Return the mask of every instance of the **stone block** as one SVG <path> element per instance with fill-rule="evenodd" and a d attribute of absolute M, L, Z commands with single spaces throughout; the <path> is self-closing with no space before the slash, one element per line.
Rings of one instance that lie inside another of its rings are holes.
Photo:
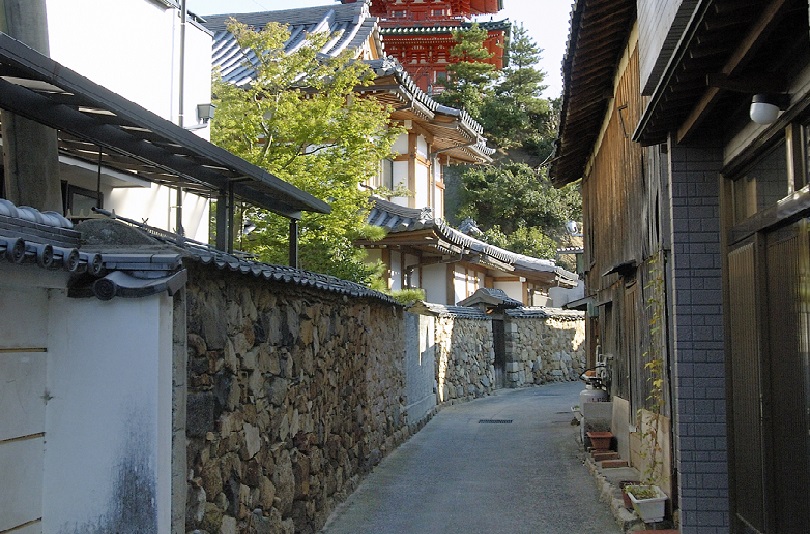
<path fill-rule="evenodd" d="M 212 391 L 204 391 L 202 392 L 188 392 L 186 400 L 186 434 L 192 437 L 204 437 L 206 434 L 214 429 L 214 420 L 215 400 Z"/>

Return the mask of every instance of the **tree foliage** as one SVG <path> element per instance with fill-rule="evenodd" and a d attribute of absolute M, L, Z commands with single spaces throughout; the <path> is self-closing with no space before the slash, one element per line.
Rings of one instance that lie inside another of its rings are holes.
<path fill-rule="evenodd" d="M 456 43 L 450 50 L 451 63 L 447 68 L 447 78 L 444 91 L 434 98 L 440 103 L 465 110 L 476 119 L 480 117 L 485 100 L 491 95 L 493 81 L 498 77 L 493 64 L 484 62 L 493 56 L 485 47 L 484 43 L 488 36 L 488 32 L 476 23 L 469 28 L 457 30 L 452 33 Z"/>
<path fill-rule="evenodd" d="M 481 102 L 472 116 L 480 121 L 489 140 L 500 149 L 500 156 L 492 167 L 462 167 L 459 173 L 456 212 L 447 215 L 450 220 L 459 221 L 468 217 L 474 219 L 484 233 L 483 240 L 511 251 L 537 257 L 555 258 L 558 246 L 564 241 L 566 221 L 581 220 L 581 199 L 577 185 L 555 189 L 549 181 L 546 168 L 542 164 L 553 152 L 558 123 L 560 101 L 543 98 L 545 74 L 536 67 L 542 51 L 519 23 L 514 27 L 508 50 L 509 64 L 494 83 L 466 87 L 471 90 L 478 87 L 478 95 L 466 95 L 462 103 Z M 470 40 L 467 44 L 476 44 L 483 49 L 483 43 Z M 528 165 L 525 161 L 533 162 L 534 167 Z"/>
<path fill-rule="evenodd" d="M 286 26 L 274 23 L 259 31 L 233 21 L 228 26 L 247 56 L 255 56 L 255 79 L 241 88 L 215 78 L 214 91 L 217 114 L 212 124 L 212 141 L 286 181 L 330 203 L 331 213 L 326 215 L 305 213 L 299 224 L 299 261 L 302 268 L 365 283 L 374 275 L 374 268 L 364 263 L 365 253 L 352 245 L 353 239 L 367 230 L 364 220 L 368 207 L 368 195 L 358 185 L 376 174 L 381 160 L 390 156 L 392 144 L 401 131 L 389 126 L 390 109 L 372 98 L 355 97 L 354 88 L 371 83 L 375 75 L 368 66 L 347 54 L 332 58 L 317 53 L 331 36 L 325 33 L 308 34 L 305 44 L 292 53 L 285 53 L 284 44 L 291 36 Z M 265 262 L 287 263 L 289 229 L 288 220 L 264 210 L 246 206 L 241 216 L 256 224 L 256 231 L 240 239 L 239 247 L 256 254 Z"/>
<path fill-rule="evenodd" d="M 581 220 L 581 202 L 578 186 L 570 185 L 556 190 L 551 183 L 544 171 L 537 171 L 526 164 L 513 162 L 489 167 L 470 167 L 462 175 L 458 218 L 472 217 L 484 232 L 485 241 L 515 252 L 538 257 L 555 258 L 557 243 L 564 233 L 567 220 Z"/>
<path fill-rule="evenodd" d="M 502 70 L 492 93 L 484 97 L 481 113 L 481 122 L 492 142 L 502 149 L 507 149 L 521 146 L 526 142 L 534 139 L 545 129 L 544 124 L 548 119 L 550 110 L 548 101 L 540 95 L 548 87 L 542 83 L 546 75 L 535 67 L 541 58 L 541 50 L 528 34 L 524 27 L 519 24 L 514 28 L 508 47 L 509 65 Z"/>

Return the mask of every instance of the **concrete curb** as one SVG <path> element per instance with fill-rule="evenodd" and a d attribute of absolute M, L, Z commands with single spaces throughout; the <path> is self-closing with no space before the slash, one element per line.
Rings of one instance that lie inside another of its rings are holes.
<path fill-rule="evenodd" d="M 635 512 L 629 511 L 624 505 L 620 489 L 609 481 L 601 472 L 599 467 L 593 459 L 588 456 L 584 456 L 584 463 L 595 480 L 598 489 L 600 493 L 600 500 L 608 504 L 613 515 L 617 522 L 624 532 L 633 532 L 646 529 L 646 525 L 640 519 Z"/>

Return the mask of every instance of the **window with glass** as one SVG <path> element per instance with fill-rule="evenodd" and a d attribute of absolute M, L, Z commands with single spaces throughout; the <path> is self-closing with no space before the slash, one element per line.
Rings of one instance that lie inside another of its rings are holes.
<path fill-rule="evenodd" d="M 103 194 L 90 190 L 71 185 L 63 182 L 63 206 L 65 214 L 69 212 L 74 215 L 83 214 L 88 215 L 92 213 L 92 208 L 103 208 Z"/>
<path fill-rule="evenodd" d="M 781 139 L 742 173 L 738 178 L 734 180 L 732 188 L 733 192 L 734 222 L 738 223 L 768 208 L 787 196 L 791 190 L 788 169 L 788 158 L 785 139 Z"/>

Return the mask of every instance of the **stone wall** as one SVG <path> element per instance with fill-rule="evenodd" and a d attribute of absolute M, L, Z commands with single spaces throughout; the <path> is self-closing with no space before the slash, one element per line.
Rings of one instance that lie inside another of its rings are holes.
<path fill-rule="evenodd" d="M 436 374 L 438 402 L 441 403 L 463 398 L 477 398 L 491 394 L 495 388 L 494 367 L 495 356 L 491 321 L 444 315 L 435 318 L 434 336 L 433 341 L 438 350 L 436 354 Z"/>
<path fill-rule="evenodd" d="M 405 390 L 405 313 L 400 307 L 382 300 L 348 298 L 332 293 L 307 289 L 293 283 L 278 283 L 190 262 L 187 290 L 188 387 L 186 428 L 188 491 L 186 502 L 186 530 L 214 534 L 244 532 L 317 532 L 334 506 L 355 488 L 358 478 L 408 435 Z"/>
<path fill-rule="evenodd" d="M 527 309 L 506 312 L 504 318 L 506 357 L 506 383 L 508 387 L 514 387 L 558 381 L 576 381 L 585 370 L 585 338 L 584 317 L 581 312 L 568 312 L 548 310 L 533 312 Z"/>

